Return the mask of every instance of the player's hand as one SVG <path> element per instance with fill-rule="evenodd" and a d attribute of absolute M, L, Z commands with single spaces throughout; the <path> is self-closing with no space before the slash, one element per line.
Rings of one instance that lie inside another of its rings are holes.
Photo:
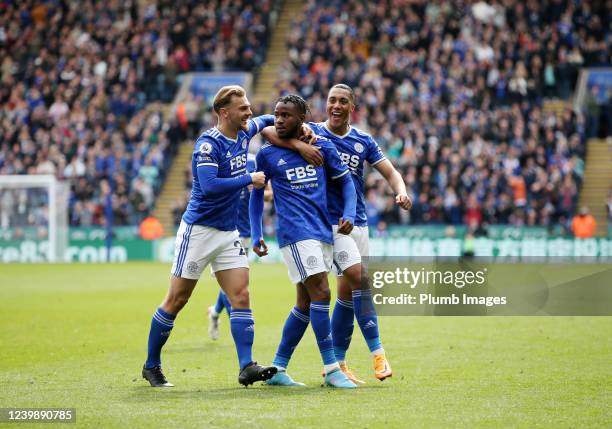
<path fill-rule="evenodd" d="M 300 140 L 310 145 L 314 145 L 316 143 L 317 139 L 317 138 L 314 132 L 308 125 L 304 124 L 302 124 Z"/>
<path fill-rule="evenodd" d="M 260 257 L 266 256 L 268 253 L 268 248 L 264 240 L 260 239 L 258 244 L 254 243 L 253 247 L 253 251 Z"/>
<path fill-rule="evenodd" d="M 339 218 L 338 230 L 337 232 L 344 235 L 349 235 L 353 229 L 353 224 L 351 220 L 341 218 L 340 220 Z"/>
<path fill-rule="evenodd" d="M 253 172 L 255 173 L 250 173 L 252 180 L 253 187 L 256 189 L 260 189 L 264 187 L 265 185 L 266 178 L 265 173 L 261 172 Z"/>
<path fill-rule="evenodd" d="M 407 194 L 399 194 L 398 196 L 397 194 L 395 201 L 402 209 L 406 210 L 410 210 L 412 207 L 412 202 L 410 198 Z"/>
<path fill-rule="evenodd" d="M 318 147 L 310 145 L 306 143 L 301 143 L 297 149 L 300 155 L 310 164 L 316 167 L 323 165 L 324 159 Z"/>

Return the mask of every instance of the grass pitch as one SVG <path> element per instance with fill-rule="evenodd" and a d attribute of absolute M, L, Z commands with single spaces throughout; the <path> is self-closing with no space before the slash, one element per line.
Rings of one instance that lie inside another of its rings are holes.
<path fill-rule="evenodd" d="M 338 391 L 321 387 L 321 363 L 310 328 L 295 353 L 289 369 L 294 378 L 309 385 L 302 389 L 273 388 L 260 385 L 244 389 L 237 384 L 237 363 L 227 317 L 223 315 L 220 340 L 212 342 L 207 335 L 206 308 L 214 301 L 218 288 L 211 277 L 205 275 L 178 320 L 162 355 L 166 375 L 178 387 L 163 390 L 150 388 L 139 375 L 145 356 L 150 317 L 167 289 L 169 264 L 133 263 L 122 265 L 4 265 L 0 267 L 0 298 L 2 305 L 0 372 L 0 407 L 76 407 L 78 427 L 254 427 L 258 428 L 329 427 L 373 428 L 378 427 L 610 427 L 612 420 L 612 317 L 381 317 L 381 336 L 395 376 L 382 383 L 374 379 L 365 342 L 356 328 L 348 359 L 357 374 L 368 382 L 355 391 Z M 265 364 L 272 361 L 284 320 L 293 303 L 294 293 L 283 266 L 258 264 L 251 268 L 251 293 L 256 326 L 254 357 Z"/>

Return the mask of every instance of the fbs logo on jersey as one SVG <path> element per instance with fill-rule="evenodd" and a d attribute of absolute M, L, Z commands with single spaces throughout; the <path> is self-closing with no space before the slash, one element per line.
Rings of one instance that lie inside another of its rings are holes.
<path fill-rule="evenodd" d="M 286 165 L 287 164 L 285 160 L 281 158 L 278 162 L 277 165 L 278 166 Z"/>
<path fill-rule="evenodd" d="M 287 179 L 292 183 L 299 183 L 313 181 L 317 181 L 317 175 L 315 167 L 311 165 L 307 165 L 309 166 L 303 167 L 303 166 L 292 168 L 285 170 Z"/>
<path fill-rule="evenodd" d="M 351 155 L 347 153 L 341 152 L 340 151 L 340 156 L 343 163 L 345 164 L 352 170 L 356 169 L 359 165 L 360 158 L 359 155 Z"/>

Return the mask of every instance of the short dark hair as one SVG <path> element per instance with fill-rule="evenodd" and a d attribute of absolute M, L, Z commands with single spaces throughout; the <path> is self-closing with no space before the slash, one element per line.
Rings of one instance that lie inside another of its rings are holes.
<path fill-rule="evenodd" d="M 350 95 L 351 99 L 351 100 L 355 105 L 355 93 L 353 89 L 349 85 L 342 83 L 338 83 L 340 84 L 336 84 L 331 87 L 330 90 L 331 92 L 331 89 L 337 88 L 348 91 Z"/>
<path fill-rule="evenodd" d="M 301 113 L 305 115 L 311 111 L 307 103 L 301 96 L 294 94 L 284 96 L 280 97 L 277 101 L 277 103 L 291 103 L 295 105 Z"/>

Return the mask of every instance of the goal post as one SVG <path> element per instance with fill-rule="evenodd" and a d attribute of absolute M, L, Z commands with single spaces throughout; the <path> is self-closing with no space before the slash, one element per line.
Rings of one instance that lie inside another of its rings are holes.
<path fill-rule="evenodd" d="M 65 182 L 59 181 L 52 175 L 0 175 L 0 263 L 21 262 L 64 262 L 68 239 L 68 203 L 69 185 Z"/>

